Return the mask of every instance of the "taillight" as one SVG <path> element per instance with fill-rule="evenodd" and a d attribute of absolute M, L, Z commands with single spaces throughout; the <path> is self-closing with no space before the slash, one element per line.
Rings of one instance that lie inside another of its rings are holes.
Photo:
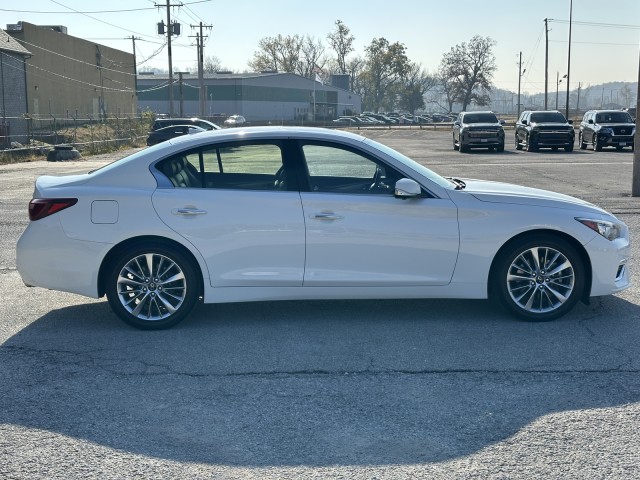
<path fill-rule="evenodd" d="M 78 200 L 74 198 L 56 198 L 54 199 L 33 199 L 30 201 L 28 210 L 30 220 L 33 221 L 41 219 L 65 209 L 76 204 Z"/>

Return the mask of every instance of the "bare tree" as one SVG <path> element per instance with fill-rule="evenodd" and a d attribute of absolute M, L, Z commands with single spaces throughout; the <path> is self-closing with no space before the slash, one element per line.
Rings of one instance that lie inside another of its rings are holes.
<path fill-rule="evenodd" d="M 491 91 L 491 81 L 496 70 L 495 57 L 492 50 L 496 42 L 489 37 L 483 37 L 476 35 L 468 43 L 464 42 L 453 47 L 443 56 L 439 70 L 442 81 L 451 87 L 452 99 L 462 104 L 463 111 L 472 103 L 479 105 L 487 105 L 490 99 L 486 92 Z"/>
<path fill-rule="evenodd" d="M 260 40 L 259 45 L 259 50 L 254 53 L 254 57 L 247 65 L 255 71 L 260 71 L 271 70 L 290 73 L 298 73 L 297 68 L 300 61 L 303 39 L 300 35 L 288 36 L 283 36 L 279 34 L 277 37 L 266 37 Z"/>
<path fill-rule="evenodd" d="M 324 55 L 325 48 L 319 39 L 315 39 L 307 35 L 304 38 L 301 47 L 301 55 L 297 73 L 305 77 L 313 78 L 315 69 L 324 70 L 327 61 Z"/>
<path fill-rule="evenodd" d="M 354 51 L 353 44 L 355 37 L 350 34 L 350 29 L 340 20 L 336 20 L 335 25 L 336 26 L 335 30 L 328 34 L 327 37 L 329 44 L 335 52 L 337 57 L 338 73 L 343 74 L 347 74 L 348 72 L 346 57 L 353 51 Z"/>

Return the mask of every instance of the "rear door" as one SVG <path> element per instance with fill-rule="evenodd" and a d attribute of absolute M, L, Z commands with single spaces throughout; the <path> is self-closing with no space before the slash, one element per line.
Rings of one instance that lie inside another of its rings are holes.
<path fill-rule="evenodd" d="M 153 196 L 153 204 L 161 219 L 171 228 L 190 242 L 200 251 L 208 266 L 211 285 L 215 287 L 232 286 L 302 286 L 305 255 L 305 229 L 301 202 L 295 175 L 289 175 L 288 166 L 284 165 L 284 143 L 251 141 L 216 145 L 181 153 L 157 165 L 170 177 L 175 176 L 181 179 L 174 188 L 158 188 Z M 188 173 L 175 172 L 185 159 Z"/>

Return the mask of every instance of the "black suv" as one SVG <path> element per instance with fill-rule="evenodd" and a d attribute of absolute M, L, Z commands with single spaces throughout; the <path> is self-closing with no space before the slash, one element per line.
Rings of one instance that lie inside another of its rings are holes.
<path fill-rule="evenodd" d="M 524 111 L 520 116 L 515 126 L 515 146 L 517 150 L 522 150 L 524 146 L 529 151 L 535 151 L 541 148 L 551 148 L 554 150 L 561 148 L 568 152 L 573 151 L 575 134 L 571 119 L 568 122 L 564 115 L 558 111 Z"/>
<path fill-rule="evenodd" d="M 154 131 L 165 127 L 179 125 L 193 125 L 201 128 L 205 130 L 217 130 L 222 128 L 209 121 L 198 118 L 160 118 L 155 120 L 152 126 L 151 130 Z"/>
<path fill-rule="evenodd" d="M 500 152 L 504 151 L 504 132 L 503 127 L 504 121 L 499 121 L 493 112 L 485 111 L 480 111 L 476 112 L 461 112 L 453 124 L 453 149 L 464 153 L 472 148 L 486 148 Z"/>
<path fill-rule="evenodd" d="M 614 147 L 618 150 L 628 146 L 634 151 L 634 145 L 635 125 L 629 113 L 625 111 L 615 110 L 592 110 L 586 112 L 580 125 L 579 136 L 579 144 L 581 149 L 586 149 L 588 144 L 592 145 L 594 151 L 601 151 L 603 147 Z"/>

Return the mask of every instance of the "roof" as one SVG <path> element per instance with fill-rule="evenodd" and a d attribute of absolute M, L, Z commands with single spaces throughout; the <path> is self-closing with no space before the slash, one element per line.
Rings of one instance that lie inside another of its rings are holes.
<path fill-rule="evenodd" d="M 0 29 L 0 51 L 10 52 L 25 56 L 31 56 L 32 54 L 16 40 L 4 31 Z"/>

